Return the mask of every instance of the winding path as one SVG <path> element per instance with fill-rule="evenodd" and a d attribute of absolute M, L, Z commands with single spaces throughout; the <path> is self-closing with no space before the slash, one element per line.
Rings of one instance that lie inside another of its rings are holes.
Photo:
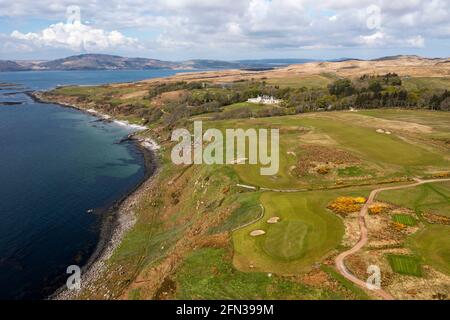
<path fill-rule="evenodd" d="M 379 193 L 385 191 L 399 190 L 402 189 L 411 188 L 426 184 L 433 183 L 450 181 L 450 179 L 444 179 L 424 180 L 416 179 L 417 182 L 414 184 L 401 186 L 380 188 L 373 191 L 371 193 L 368 200 L 361 210 L 359 217 L 359 222 L 361 234 L 359 242 L 351 249 L 339 255 L 336 259 L 336 266 L 339 271 L 344 277 L 360 287 L 364 289 L 368 289 L 366 283 L 356 277 L 349 271 L 345 265 L 345 259 L 361 250 L 368 242 L 368 232 L 366 222 L 366 217 L 370 207 Z M 381 289 L 377 290 L 373 290 L 373 292 L 383 299 L 388 300 L 394 300 L 394 297 L 387 292 Z"/>

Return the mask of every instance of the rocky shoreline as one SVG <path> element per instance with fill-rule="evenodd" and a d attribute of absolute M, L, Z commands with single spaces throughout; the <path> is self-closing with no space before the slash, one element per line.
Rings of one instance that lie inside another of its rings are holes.
<path fill-rule="evenodd" d="M 117 143 L 135 143 L 144 155 L 145 171 L 145 177 L 140 184 L 131 190 L 102 213 L 102 221 L 99 241 L 94 252 L 90 257 L 87 263 L 82 267 L 81 286 L 81 290 L 92 287 L 101 276 L 106 269 L 108 261 L 121 243 L 126 233 L 135 225 L 136 219 L 133 209 L 149 188 L 151 188 L 155 177 L 159 172 L 156 153 L 160 147 L 156 142 L 149 138 L 136 137 L 136 133 L 148 128 L 141 126 L 131 125 L 123 121 L 115 120 L 111 117 L 100 113 L 94 110 L 88 110 L 72 105 L 65 104 L 55 101 L 48 101 L 42 98 L 39 92 L 27 92 L 26 94 L 36 102 L 41 103 L 49 103 L 59 105 L 63 107 L 75 109 L 97 117 L 101 121 L 117 123 L 140 131 L 131 134 Z M 69 291 L 64 284 L 52 294 L 48 299 L 53 300 L 76 300 L 81 291 Z"/>
<path fill-rule="evenodd" d="M 146 176 L 141 183 L 110 208 L 103 216 L 100 239 L 94 252 L 87 263 L 82 269 L 81 286 L 82 290 L 93 286 L 96 282 L 106 270 L 107 262 L 111 257 L 116 249 L 120 246 L 125 235 L 136 224 L 136 218 L 133 210 L 135 206 L 146 192 L 152 185 L 155 177 L 159 172 L 154 152 L 145 148 L 141 147 L 144 153 L 146 170 Z M 52 300 L 76 300 L 81 291 L 69 291 L 65 285 L 48 298 Z"/>

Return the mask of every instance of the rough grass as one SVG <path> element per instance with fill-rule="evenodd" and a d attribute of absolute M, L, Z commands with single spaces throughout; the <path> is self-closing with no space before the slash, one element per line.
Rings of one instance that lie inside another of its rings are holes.
<path fill-rule="evenodd" d="M 233 268 L 228 253 L 223 249 L 217 249 L 207 248 L 195 251 L 186 259 L 176 276 L 177 290 L 175 295 L 176 299 L 190 299 L 212 300 L 216 299 L 235 300 L 271 300 L 280 299 L 284 300 L 317 299 L 343 299 L 344 297 L 339 293 L 320 288 L 314 288 L 274 275 L 270 276 L 266 273 L 256 272 L 248 273 L 239 271 Z"/>
<path fill-rule="evenodd" d="M 293 88 L 301 88 L 303 87 L 311 89 L 314 88 L 325 88 L 329 84 L 333 82 L 333 78 L 326 75 L 312 75 L 310 76 L 299 76 L 280 78 L 276 78 L 268 80 L 267 79 L 267 83 L 271 85 L 276 85 L 282 88 L 290 87 Z"/>
<path fill-rule="evenodd" d="M 324 271 L 335 280 L 339 282 L 342 286 L 348 290 L 359 300 L 369 300 L 371 299 L 369 295 L 363 290 L 347 279 L 338 272 L 333 268 L 329 266 L 325 265 L 324 265 L 320 268 Z"/>
<path fill-rule="evenodd" d="M 422 277 L 423 274 L 420 262 L 420 259 L 411 256 L 393 255 L 389 255 L 388 258 L 390 265 L 394 272 L 405 275 L 415 276 L 418 277 Z"/>
<path fill-rule="evenodd" d="M 415 78 L 403 79 L 403 84 L 405 88 L 409 91 L 420 91 L 428 89 L 450 90 L 450 77 L 413 77 Z"/>

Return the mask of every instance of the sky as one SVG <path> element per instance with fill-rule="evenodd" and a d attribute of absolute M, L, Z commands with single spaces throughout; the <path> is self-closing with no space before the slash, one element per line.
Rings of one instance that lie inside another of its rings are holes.
<path fill-rule="evenodd" d="M 85 53 L 102 53 L 176 61 L 195 59 L 218 59 L 225 60 L 279 58 L 306 58 L 317 59 L 356 58 L 366 59 L 399 54 L 415 54 L 428 57 L 450 57 L 450 0 L 150 0 L 82 0 L 78 1 L 54 0 L 0 0 L 0 59 L 20 60 L 25 59 L 47 60 Z"/>

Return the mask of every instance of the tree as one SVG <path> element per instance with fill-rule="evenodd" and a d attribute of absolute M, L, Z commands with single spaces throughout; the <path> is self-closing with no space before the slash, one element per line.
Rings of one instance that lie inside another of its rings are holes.
<path fill-rule="evenodd" d="M 350 79 L 339 79 L 334 82 L 334 83 L 329 85 L 328 89 L 329 89 L 330 94 L 343 97 L 353 95 L 355 91 L 355 89 Z"/>
<path fill-rule="evenodd" d="M 378 80 L 374 79 L 370 81 L 369 86 L 369 90 L 375 93 L 375 94 L 380 93 L 383 89 L 383 88 L 381 84 Z"/>

